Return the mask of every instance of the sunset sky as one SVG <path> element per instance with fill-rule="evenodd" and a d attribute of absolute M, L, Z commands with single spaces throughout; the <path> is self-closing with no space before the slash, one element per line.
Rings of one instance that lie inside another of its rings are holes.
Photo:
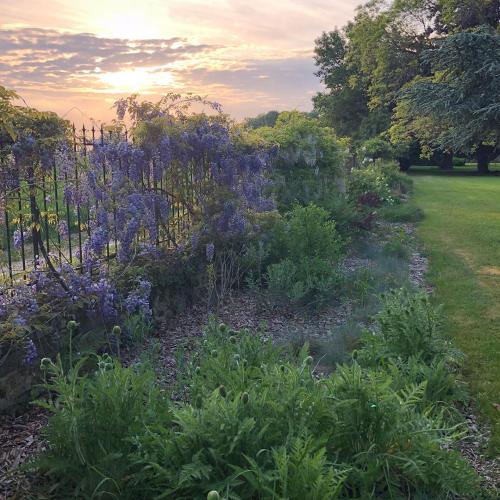
<path fill-rule="evenodd" d="M 31 106 L 55 111 L 77 122 L 86 121 L 91 117 L 100 120 L 109 120 L 114 115 L 111 106 L 116 98 L 136 92 L 150 99 L 169 91 L 198 93 L 221 103 L 226 111 L 238 119 L 272 109 L 311 109 L 311 98 L 319 88 L 319 81 L 314 75 L 313 50 L 314 40 L 322 31 L 341 26 L 354 15 L 354 10 L 361 0 L 211 0 L 74 1 L 66 0 L 0 0 L 0 84 L 17 90 Z"/>

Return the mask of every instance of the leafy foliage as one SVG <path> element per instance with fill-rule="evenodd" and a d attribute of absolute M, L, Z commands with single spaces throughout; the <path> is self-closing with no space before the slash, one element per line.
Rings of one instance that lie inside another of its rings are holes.
<path fill-rule="evenodd" d="M 382 205 L 390 206 L 399 203 L 401 195 L 410 192 L 413 184 L 411 179 L 406 175 L 400 172 L 395 163 L 391 162 L 385 162 L 380 160 L 365 166 L 352 170 L 347 182 L 347 193 L 350 199 L 359 205 L 364 205 L 374 207 Z"/>
<path fill-rule="evenodd" d="M 348 178 L 347 191 L 351 201 L 363 203 L 364 199 L 367 195 L 373 195 L 375 206 L 385 203 L 390 204 L 394 202 L 388 180 L 379 167 L 375 165 L 369 165 L 369 166 L 353 170 Z"/>
<path fill-rule="evenodd" d="M 475 475 L 458 454 L 442 447 L 462 435 L 459 427 L 447 423 L 443 413 L 432 411 L 426 398 L 426 381 L 418 382 L 420 375 L 401 377 L 401 372 L 365 369 L 356 363 L 341 367 L 327 379 L 318 379 L 313 373 L 312 361 L 305 346 L 297 356 L 279 352 L 261 332 L 237 331 L 211 321 L 186 375 L 190 402 L 170 403 L 151 385 L 152 374 L 146 369 L 121 368 L 104 360 L 93 377 L 78 376 L 77 370 L 65 375 L 57 365 L 49 365 L 51 380 L 48 386 L 58 399 L 48 406 L 54 414 L 49 424 L 49 448 L 38 465 L 55 479 L 66 479 L 57 484 L 60 494 L 104 497 L 118 495 L 122 498 L 204 498 L 209 491 L 218 491 L 223 498 L 356 498 L 461 495 L 476 491 Z M 439 395 L 433 391 L 431 399 Z"/>
<path fill-rule="evenodd" d="M 361 143 L 358 153 L 363 159 L 363 161 L 372 161 L 378 159 L 384 159 L 388 160 L 394 158 L 394 152 L 393 148 L 390 143 L 378 137 L 374 137 L 365 141 Z"/>
<path fill-rule="evenodd" d="M 14 123 L 15 116 L 17 112 L 11 101 L 15 99 L 17 95 L 14 91 L 7 89 L 1 85 L 0 87 L 0 133 L 4 134 L 5 133 L 9 135 L 12 140 L 15 140 L 17 135 L 14 127 Z"/>
<path fill-rule="evenodd" d="M 497 0 L 399 0 L 392 2 L 373 0 L 359 7 L 353 20 L 341 29 L 323 33 L 315 42 L 315 59 L 318 69 L 317 73 L 327 90 L 319 93 L 313 98 L 315 110 L 322 119 L 337 130 L 338 135 L 352 137 L 355 151 L 362 141 L 386 138 L 389 127 L 394 156 L 398 158 L 402 168 L 407 169 L 421 154 L 429 156 L 428 146 L 432 145 L 435 154 L 449 156 L 460 147 L 467 153 L 482 141 L 490 146 L 492 125 L 484 120 L 485 113 L 495 102 L 498 85 L 495 81 L 496 68 L 495 42 L 494 38 L 480 40 L 479 33 L 488 33 L 495 38 L 500 16 Z M 420 102 L 410 106 L 401 100 L 401 90 L 408 86 L 419 93 Z M 477 82 L 466 88 L 458 82 L 456 70 L 469 74 L 465 78 Z M 441 103 L 433 107 L 429 104 L 427 114 L 420 109 L 432 101 Z M 476 136 L 474 143 L 467 143 L 471 134 Z M 447 87 L 453 78 L 457 84 Z M 445 158 L 442 164 L 452 166 Z M 494 157 L 494 152 L 490 150 L 487 156 Z M 450 64 L 453 50 L 455 61 Z M 438 83 L 442 92 L 437 96 Z M 462 132 L 459 124 L 466 124 Z M 468 60 L 461 68 L 460 62 Z"/>
<path fill-rule="evenodd" d="M 424 218 L 424 214 L 422 209 L 409 202 L 407 203 L 402 203 L 390 206 L 383 207 L 379 210 L 378 215 L 384 220 L 391 222 L 419 222 Z"/>
<path fill-rule="evenodd" d="M 430 43 L 430 37 L 433 31 L 432 22 L 435 13 L 428 2 L 401 1 L 389 3 L 377 0 L 359 7 L 355 19 L 342 29 L 323 34 L 316 40 L 315 57 L 319 76 L 327 88 L 327 92 L 319 93 L 314 99 L 315 108 L 324 119 L 342 135 L 348 135 L 357 141 L 369 139 L 385 131 L 389 127 L 391 111 L 400 88 L 424 70 L 419 63 L 419 56 Z"/>
<path fill-rule="evenodd" d="M 473 31 L 453 34 L 440 41 L 435 49 L 427 51 L 423 54 L 423 61 L 433 71 L 433 76 L 414 80 L 402 93 L 401 102 L 396 112 L 397 119 L 412 122 L 417 119 L 414 129 L 420 140 L 425 140 L 431 147 L 457 151 L 468 154 L 477 149 L 479 156 L 486 148 L 488 161 L 497 155 L 500 127 L 500 113 L 499 100 L 500 36 L 493 30 L 484 27 Z M 435 132 L 428 137 L 424 136 L 428 122 Z"/>
<path fill-rule="evenodd" d="M 333 293 L 340 280 L 339 272 L 336 266 L 341 254 L 343 244 L 337 231 L 335 222 L 329 218 L 328 212 L 321 208 L 314 205 L 309 205 L 304 207 L 296 206 L 290 214 L 287 226 L 283 236 L 283 244 L 284 250 L 281 261 L 268 267 L 267 280 L 270 294 L 279 300 L 285 299 L 297 304 L 320 304 Z"/>
<path fill-rule="evenodd" d="M 147 370 L 139 371 L 132 368 L 124 368 L 108 357 L 102 357 L 97 359 L 97 369 L 91 378 L 81 372 L 85 358 L 65 373 L 59 358 L 55 364 L 46 359 L 41 362 L 48 378 L 47 389 L 57 395 L 57 400 L 39 403 L 54 414 L 46 431 L 46 437 L 50 445 L 45 455 L 38 460 L 37 466 L 51 476 L 58 478 L 57 488 L 64 489 L 69 487 L 76 497 L 82 496 L 107 497 L 125 494 L 125 480 L 131 469 L 128 454 L 135 448 L 131 437 L 143 433 L 146 427 L 157 420 L 170 419 L 169 405 L 154 382 L 154 373 Z"/>
<path fill-rule="evenodd" d="M 340 171 L 344 157 L 344 146 L 335 136 L 331 128 L 323 126 L 318 120 L 298 111 L 280 113 L 273 127 L 261 127 L 250 132 L 250 136 L 253 140 L 262 142 L 269 147 L 276 146 L 277 150 L 274 159 L 274 174 L 276 194 L 279 208 L 284 211 L 291 209 L 294 203 L 307 204 L 311 202 L 315 202 L 326 193 L 330 194 L 335 185 L 335 177 Z"/>
<path fill-rule="evenodd" d="M 398 258 L 408 260 L 410 256 L 410 239 L 404 230 L 400 230 L 390 237 L 388 241 L 384 244 L 383 251 L 386 255 L 394 256 Z"/>
<path fill-rule="evenodd" d="M 396 358 L 407 360 L 413 356 L 418 357 L 428 363 L 435 359 L 453 358 L 456 353 L 448 342 L 440 336 L 440 330 L 442 323 L 439 310 L 432 305 L 428 296 L 423 292 L 413 293 L 405 288 L 392 290 L 383 297 L 383 306 L 377 317 L 379 331 L 374 334 L 369 333 L 363 338 L 366 346 L 361 355 L 370 357 L 375 362 L 385 359 Z"/>
<path fill-rule="evenodd" d="M 253 118 L 248 118 L 244 121 L 246 126 L 253 129 L 267 126 L 270 127 L 274 127 L 276 123 L 277 117 L 278 119 L 280 113 L 277 111 L 269 111 L 269 112 L 261 114 Z"/>

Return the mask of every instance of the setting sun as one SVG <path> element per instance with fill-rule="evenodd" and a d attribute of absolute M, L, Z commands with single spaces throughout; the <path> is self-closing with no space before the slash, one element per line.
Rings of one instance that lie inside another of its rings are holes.
<path fill-rule="evenodd" d="M 105 84 L 108 90 L 121 93 L 133 92 L 148 93 L 154 90 L 159 90 L 159 88 L 169 86 L 173 83 L 173 79 L 171 73 L 161 69 L 154 71 L 143 69 L 135 69 L 131 70 L 103 73 L 100 77 L 101 82 Z"/>

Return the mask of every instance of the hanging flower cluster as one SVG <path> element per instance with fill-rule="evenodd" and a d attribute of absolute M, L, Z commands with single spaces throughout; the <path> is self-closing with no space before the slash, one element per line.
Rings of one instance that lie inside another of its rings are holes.
<path fill-rule="evenodd" d="M 160 232 L 167 227 L 173 207 L 181 205 L 188 211 L 191 225 L 229 235 L 244 233 L 247 211 L 265 211 L 274 208 L 273 201 L 266 196 L 268 181 L 264 175 L 269 163 L 269 152 L 244 148 L 235 139 L 228 124 L 205 117 L 180 122 L 168 121 L 166 126 L 158 128 L 135 144 L 122 140 L 95 144 L 89 156 L 80 159 L 80 176 L 77 180 L 70 173 L 74 169 L 75 153 L 63 147 L 56 153 L 56 165 L 66 178 L 64 196 L 67 203 L 94 207 L 90 235 L 85 247 L 85 257 L 98 257 L 111 245 L 115 247 L 120 261 L 127 262 L 146 246 L 153 248 L 160 239 Z"/>
<path fill-rule="evenodd" d="M 148 320 L 152 318 L 152 311 L 150 305 L 150 297 L 152 289 L 151 281 L 141 278 L 138 279 L 136 288 L 130 292 L 125 301 L 125 308 L 128 314 L 132 314 L 137 313 L 142 314 L 144 318 L 148 319 Z"/>
<path fill-rule="evenodd" d="M 26 284 L 16 288 L 14 293 L 0 293 L 0 322 L 12 317 L 16 309 L 21 311 L 20 320 L 26 322 L 36 311 L 36 294 L 42 292 L 59 299 L 85 303 L 87 310 L 96 312 L 107 322 L 114 321 L 121 310 L 141 312 L 150 317 L 149 298 L 152 285 L 141 281 L 126 298 L 120 297 L 108 273 L 104 257 L 115 254 L 120 262 L 128 263 L 144 252 L 153 253 L 164 239 L 183 249 L 185 242 L 171 236 L 171 229 L 185 224 L 191 228 L 191 243 L 208 240 L 202 235 L 209 235 L 210 241 L 241 235 L 247 230 L 249 212 L 272 210 L 275 204 L 267 195 L 268 181 L 266 175 L 270 152 L 243 144 L 226 120 L 220 116 L 211 117 L 204 115 L 188 116 L 183 113 L 183 101 L 176 96 L 177 111 L 171 112 L 167 105 L 138 104 L 133 100 L 118 102 L 119 119 L 126 113 L 133 117 L 133 143 L 118 133 L 108 139 L 86 144 L 85 150 L 78 151 L 58 133 L 58 142 L 39 135 L 24 134 L 13 144 L 9 158 L 0 168 L 0 178 L 8 177 L 13 187 L 19 186 L 20 176 L 40 175 L 40 180 L 56 171 L 65 205 L 80 216 L 84 212 L 82 252 L 73 246 L 73 257 L 81 265 L 77 268 L 45 252 L 45 264 L 30 274 Z M 71 218 L 58 215 L 54 223 L 61 239 L 69 239 Z M 30 235 L 17 229 L 12 235 L 14 248 Z M 207 259 L 213 259 L 215 248 L 213 243 L 207 249 Z M 29 171 L 31 165 L 37 165 L 35 172 Z M 32 358 L 33 348 L 26 348 Z"/>

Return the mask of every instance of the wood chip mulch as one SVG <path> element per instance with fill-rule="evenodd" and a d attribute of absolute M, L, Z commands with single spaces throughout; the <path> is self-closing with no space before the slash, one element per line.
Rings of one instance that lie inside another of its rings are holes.
<path fill-rule="evenodd" d="M 44 450 L 45 444 L 41 435 L 41 429 L 47 424 L 47 412 L 37 407 L 30 407 L 26 412 L 18 416 L 0 415 L 0 500 L 11 499 L 28 499 L 32 483 L 35 479 L 35 475 L 18 468 Z"/>
<path fill-rule="evenodd" d="M 488 445 L 491 433 L 489 427 L 477 417 L 478 413 L 477 409 L 471 404 L 463 410 L 468 433 L 463 439 L 453 445 L 453 448 L 458 450 L 476 471 L 481 478 L 483 484 L 492 491 L 493 496 L 496 492 L 500 499 L 500 457 L 492 457 L 488 451 Z"/>

